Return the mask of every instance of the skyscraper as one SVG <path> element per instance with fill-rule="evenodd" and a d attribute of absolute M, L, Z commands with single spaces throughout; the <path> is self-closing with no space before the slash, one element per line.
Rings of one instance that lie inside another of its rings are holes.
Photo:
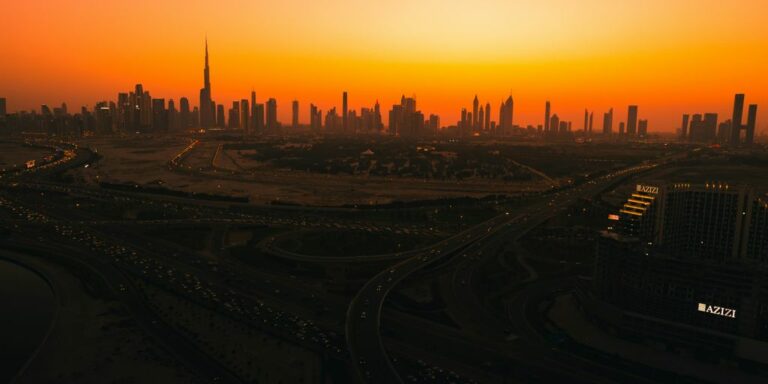
<path fill-rule="evenodd" d="M 299 104 L 298 100 L 294 100 L 292 103 L 292 127 L 296 129 L 299 125 Z"/>
<path fill-rule="evenodd" d="M 641 137 L 646 137 L 647 135 L 648 121 L 647 119 L 640 119 L 638 122 L 638 135 Z"/>
<path fill-rule="evenodd" d="M 202 128 L 209 128 L 213 126 L 215 119 L 214 120 L 211 104 L 211 89 L 210 78 L 209 61 L 207 40 L 206 36 L 205 45 L 205 55 L 204 78 L 204 86 L 200 91 L 200 124 Z"/>
<path fill-rule="evenodd" d="M 688 114 L 684 114 L 683 117 L 681 129 L 681 139 L 685 140 L 689 139 L 688 138 L 689 121 L 690 117 Z"/>
<path fill-rule="evenodd" d="M 180 98 L 180 106 L 179 125 L 180 129 L 185 130 L 191 127 L 191 114 L 189 100 L 185 97 Z"/>
<path fill-rule="evenodd" d="M 627 135 L 633 136 L 637 134 L 638 107 L 639 106 L 633 105 L 628 106 L 628 115 L 627 120 L 626 131 Z"/>
<path fill-rule="evenodd" d="M 484 130 L 486 131 L 490 131 L 490 121 L 491 111 L 491 107 L 490 103 L 486 103 L 485 109 L 486 113 L 485 115 Z"/>
<path fill-rule="evenodd" d="M 584 115 L 584 119 L 583 130 L 585 133 L 588 132 L 589 120 L 589 111 L 586 109 L 585 108 Z"/>
<path fill-rule="evenodd" d="M 348 96 L 346 91 L 344 91 L 343 94 L 342 116 L 342 129 L 345 134 L 347 133 L 348 125 Z"/>
<path fill-rule="evenodd" d="M 249 124 L 248 122 L 250 118 L 249 109 L 249 101 L 246 99 L 241 99 L 239 113 L 240 111 L 239 123 L 240 121 L 240 130 L 241 128 L 245 134 L 249 131 Z"/>
<path fill-rule="evenodd" d="M 732 120 L 732 124 L 731 135 L 732 133 L 731 144 L 734 145 L 739 145 L 741 141 L 740 137 L 742 128 L 742 122 L 744 103 L 745 94 L 736 94 L 735 96 L 733 109 Z"/>
<path fill-rule="evenodd" d="M 613 112 L 613 108 L 612 107 L 609 111 L 604 114 L 603 125 L 603 134 L 606 135 L 611 135 L 612 133 Z"/>
<path fill-rule="evenodd" d="M 266 129 L 273 131 L 279 128 L 277 120 L 277 104 L 275 98 L 270 98 L 266 104 Z"/>
<path fill-rule="evenodd" d="M 478 130 L 479 102 L 477 95 L 476 94 L 473 101 L 472 124 L 472 128 L 473 132 Z"/>
<path fill-rule="evenodd" d="M 550 115 L 551 109 L 550 102 L 546 100 L 545 109 L 545 114 L 544 131 L 549 134 L 550 128 Z M 556 129 L 556 127 L 553 128 Z"/>
<path fill-rule="evenodd" d="M 251 120 L 249 126 L 253 132 L 256 128 L 256 95 L 255 91 L 251 91 Z"/>
<path fill-rule="evenodd" d="M 499 124 L 498 128 L 501 134 L 510 134 L 513 126 L 514 103 L 511 95 L 501 104 L 500 111 L 499 120 Z"/>
<path fill-rule="evenodd" d="M 589 134 L 592 134 L 593 130 L 593 124 L 594 112 L 590 112 L 589 116 L 589 120 L 588 129 Z"/>
<path fill-rule="evenodd" d="M 264 104 L 256 104 L 254 118 L 254 131 L 260 132 L 265 129 L 265 108 Z"/>

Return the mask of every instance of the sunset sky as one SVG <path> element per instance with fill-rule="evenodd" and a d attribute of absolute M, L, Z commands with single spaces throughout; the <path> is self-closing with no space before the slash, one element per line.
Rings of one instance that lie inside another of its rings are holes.
<path fill-rule="evenodd" d="M 454 124 L 462 107 L 470 108 L 474 94 L 493 105 L 493 120 L 498 120 L 498 103 L 511 93 L 515 100 L 515 124 L 542 124 L 544 101 L 550 99 L 554 111 L 580 129 L 584 107 L 596 111 L 596 124 L 608 107 L 615 107 L 619 121 L 626 119 L 626 104 L 639 104 L 641 118 L 649 118 L 651 130 L 671 131 L 678 127 L 681 113 L 712 111 L 729 116 L 734 92 L 747 93 L 747 103 L 760 103 L 758 132 L 768 128 L 768 3 L 764 0 L 649 0 L 630 2 L 610 0 L 483 0 L 293 1 L 180 1 L 29 0 L 4 2 L 0 33 L 3 37 L 0 65 L 0 97 L 6 97 L 11 111 L 67 102 L 71 110 L 115 97 L 140 82 L 156 97 L 176 100 L 185 95 L 196 105 L 202 82 L 204 36 L 209 36 L 213 99 L 230 107 L 233 99 L 248 98 L 253 86 L 260 101 L 277 97 L 280 120 L 290 122 L 290 101 L 300 100 L 302 122 L 307 122 L 310 101 L 324 109 L 341 104 L 341 91 L 349 91 L 351 108 L 373 105 L 378 98 L 386 111 L 402 94 L 416 96 L 422 112 L 440 114 L 443 125 Z"/>

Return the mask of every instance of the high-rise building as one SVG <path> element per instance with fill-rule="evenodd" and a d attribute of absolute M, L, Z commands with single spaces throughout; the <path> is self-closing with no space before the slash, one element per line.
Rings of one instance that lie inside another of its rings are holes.
<path fill-rule="evenodd" d="M 250 111 L 249 101 L 246 99 L 241 99 L 240 103 L 239 114 L 240 112 L 239 121 L 239 126 L 242 131 L 247 134 L 249 131 L 249 122 L 250 118 L 249 109 Z"/>
<path fill-rule="evenodd" d="M 251 131 L 254 131 L 256 128 L 256 95 L 255 91 L 251 91 L 251 98 L 250 102 L 251 102 L 250 108 L 251 112 L 251 117 L 249 125 Z"/>
<path fill-rule="evenodd" d="M 425 121 L 423 113 L 416 109 L 416 98 L 406 98 L 403 94 L 400 105 L 394 105 L 390 111 L 389 129 L 390 133 L 403 137 L 411 137 L 424 135 L 424 125 Z"/>
<path fill-rule="evenodd" d="M 229 113 L 228 125 L 230 129 L 236 129 L 240 128 L 240 103 L 237 101 L 233 101 L 232 107 L 230 108 Z"/>
<path fill-rule="evenodd" d="M 296 129 L 299 125 L 299 104 L 298 100 L 294 100 L 292 103 L 292 127 Z"/>
<path fill-rule="evenodd" d="M 647 135 L 648 124 L 648 120 L 646 119 L 642 119 L 638 121 L 638 135 L 641 137 L 646 137 Z"/>
<path fill-rule="evenodd" d="M 634 136 L 637 134 L 638 107 L 637 105 L 630 105 L 628 108 L 628 114 L 626 127 L 626 131 L 627 135 Z"/>
<path fill-rule="evenodd" d="M 733 113 L 731 123 L 731 145 L 737 146 L 742 144 L 749 145 L 753 144 L 754 140 L 754 133 L 756 121 L 757 105 L 753 104 L 748 107 L 747 125 L 742 124 L 743 119 L 744 101 L 744 94 L 735 94 Z M 745 130 L 745 136 L 743 142 L 741 136 L 741 131 Z"/>
<path fill-rule="evenodd" d="M 689 123 L 690 117 L 688 114 L 684 114 L 682 119 L 681 132 L 681 137 L 684 141 L 688 140 Z"/>
<path fill-rule="evenodd" d="M 593 125 L 594 119 L 593 121 L 594 116 L 594 112 L 590 112 L 589 116 L 588 133 L 591 134 L 593 133 Z"/>
<path fill-rule="evenodd" d="M 222 128 L 226 128 L 226 122 L 225 109 L 224 105 L 220 104 L 219 103 L 216 107 L 215 112 L 215 123 L 216 127 Z"/>
<path fill-rule="evenodd" d="M 276 130 L 280 127 L 277 121 L 277 103 L 274 98 L 270 98 L 266 104 L 266 129 L 272 131 Z"/>
<path fill-rule="evenodd" d="M 200 124 L 202 128 L 209 128 L 214 125 L 215 119 L 213 115 L 215 111 L 211 101 L 212 97 L 210 79 L 210 72 L 207 39 L 206 37 L 205 44 L 205 55 L 204 78 L 204 85 L 200 92 Z"/>
<path fill-rule="evenodd" d="M 550 131 L 550 122 L 551 116 L 550 118 L 551 109 L 550 102 L 546 100 L 545 109 L 545 114 L 544 131 L 547 133 L 551 132 Z"/>
<path fill-rule="evenodd" d="M 613 108 L 611 108 L 608 112 L 604 113 L 603 126 L 603 134 L 606 135 L 610 135 L 612 134 L 613 112 Z"/>
<path fill-rule="evenodd" d="M 714 142 L 716 135 L 718 116 L 716 113 L 708 113 L 704 115 L 698 114 L 694 114 L 690 122 L 689 135 L 689 140 L 694 142 L 707 143 Z"/>
<path fill-rule="evenodd" d="M 0 118 L 5 118 L 7 114 L 6 98 L 0 98 Z"/>
<path fill-rule="evenodd" d="M 551 133 L 556 133 L 559 131 L 560 127 L 560 120 L 557 114 L 553 114 L 550 118 L 549 126 L 551 131 Z"/>
<path fill-rule="evenodd" d="M 471 125 L 472 123 L 472 130 L 474 131 L 478 131 L 479 126 L 478 122 L 479 110 L 479 102 L 478 97 L 476 94 L 473 100 L 472 120 Z"/>
<path fill-rule="evenodd" d="M 266 128 L 265 119 L 265 105 L 263 104 L 257 103 L 255 108 L 254 121 L 254 131 L 258 132 L 262 132 Z"/>
<path fill-rule="evenodd" d="M 625 134 L 625 124 L 624 122 L 620 122 L 619 125 L 619 135 L 622 136 Z"/>
<path fill-rule="evenodd" d="M 501 105 L 500 109 L 498 129 L 502 135 L 510 134 L 512 130 L 513 126 L 514 106 L 514 102 L 511 95 Z"/>
<path fill-rule="evenodd" d="M 161 98 L 157 99 L 152 99 L 152 130 L 155 132 L 164 132 L 168 130 L 168 114 L 165 105 L 165 99 Z"/>
<path fill-rule="evenodd" d="M 484 130 L 486 131 L 490 131 L 490 126 L 491 118 L 490 120 L 491 112 L 491 107 L 490 103 L 486 103 L 485 110 L 486 111 L 484 125 Z"/>
<path fill-rule="evenodd" d="M 638 184 L 618 215 L 612 215 L 612 225 L 598 239 L 593 280 L 577 291 L 581 307 L 602 325 L 624 335 L 695 351 L 707 350 L 716 351 L 719 358 L 730 358 L 736 361 L 764 362 L 768 349 L 768 299 L 765 269 L 768 264 L 768 207 L 762 196 L 751 188 L 720 182 L 697 184 L 680 182 L 668 185 Z"/>
<path fill-rule="evenodd" d="M 586 134 L 588 132 L 589 124 L 589 113 L 588 109 L 585 109 L 584 113 L 584 117 L 583 130 Z"/>
<path fill-rule="evenodd" d="M 183 130 L 189 129 L 192 124 L 191 114 L 189 100 L 185 97 L 180 98 L 179 127 Z"/>
<path fill-rule="evenodd" d="M 342 109 L 342 130 L 344 134 L 348 134 L 348 95 L 346 91 L 343 92 Z"/>

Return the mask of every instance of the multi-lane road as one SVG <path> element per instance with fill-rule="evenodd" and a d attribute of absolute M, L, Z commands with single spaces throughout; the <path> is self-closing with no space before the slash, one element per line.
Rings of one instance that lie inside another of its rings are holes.
<path fill-rule="evenodd" d="M 495 257 L 489 250 L 496 249 L 504 242 L 515 241 L 529 230 L 537 226 L 580 199 L 593 197 L 624 179 L 657 167 L 657 163 L 625 169 L 559 192 L 542 196 L 538 202 L 534 202 L 512 213 L 508 212 L 441 242 L 422 253 L 400 262 L 376 275 L 368 281 L 352 300 L 347 312 L 346 334 L 349 350 L 357 369 L 359 379 L 364 382 L 375 383 L 397 383 L 402 381 L 389 356 L 382 338 L 383 307 L 388 295 L 399 283 L 410 276 L 435 264 L 441 264 L 440 268 L 453 271 L 453 297 L 448 301 L 459 307 L 454 310 L 467 316 L 464 326 L 481 334 L 498 336 L 506 334 L 500 321 L 487 314 L 469 286 L 474 275 L 476 262 L 484 257 L 475 257 L 486 249 L 486 257 Z M 520 361 L 539 367 L 546 363 L 566 374 L 574 373 L 574 367 L 566 366 L 557 359 L 547 358 L 548 354 L 539 357 L 527 352 L 519 353 Z M 590 382 L 598 381 L 602 377 L 576 367 L 582 375 L 572 380 Z M 470 253 L 473 257 L 459 257 Z"/>

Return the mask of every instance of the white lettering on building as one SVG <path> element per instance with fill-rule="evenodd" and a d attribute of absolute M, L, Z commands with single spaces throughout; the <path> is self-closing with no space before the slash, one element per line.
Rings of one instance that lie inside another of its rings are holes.
<path fill-rule="evenodd" d="M 638 184 L 636 187 L 636 191 L 639 192 L 654 194 L 658 194 L 659 190 L 659 188 L 654 186 L 650 186 Z"/>
<path fill-rule="evenodd" d="M 698 303 L 698 311 L 711 314 L 732 318 L 736 318 L 736 310 L 734 309 L 705 304 L 706 303 Z"/>

